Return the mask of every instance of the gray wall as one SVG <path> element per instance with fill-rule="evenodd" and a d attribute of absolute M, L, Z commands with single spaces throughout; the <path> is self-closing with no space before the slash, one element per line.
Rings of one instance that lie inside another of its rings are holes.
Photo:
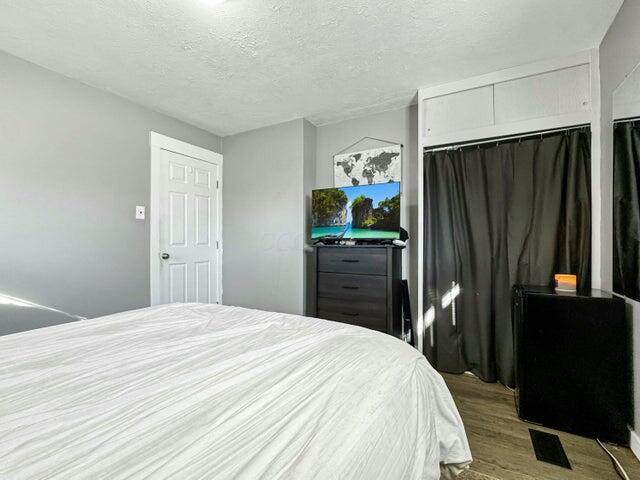
<path fill-rule="evenodd" d="M 403 277 L 409 280 L 413 317 L 417 311 L 417 146 L 417 106 L 403 108 L 323 126 L 317 128 L 316 171 L 316 188 L 333 187 L 333 155 L 366 136 L 373 137 L 403 144 L 403 171 L 401 205 L 402 211 L 401 225 L 408 231 L 410 238 L 409 244 L 403 255 Z M 369 140 L 364 140 L 348 150 L 353 151 L 383 146 L 387 144 Z"/>
<path fill-rule="evenodd" d="M 601 44 L 599 49 L 600 73 L 601 118 L 600 153 L 602 165 L 601 190 L 602 198 L 602 219 L 601 238 L 603 263 L 602 268 L 602 277 L 603 289 L 612 290 L 612 230 L 612 215 L 613 211 L 612 194 L 613 176 L 612 172 L 613 158 L 613 132 L 612 128 L 613 112 L 613 93 L 640 61 L 640 0 L 626 0 L 623 4 Z M 628 300 L 630 313 L 633 319 L 634 381 L 634 401 L 635 431 L 639 434 L 640 426 L 640 303 Z"/>
<path fill-rule="evenodd" d="M 333 155 L 366 135 L 404 143 L 403 171 L 402 224 L 411 234 L 411 243 L 404 256 L 404 277 L 409 279 L 415 305 L 417 281 L 417 156 L 417 107 L 409 107 L 316 128 L 305 120 L 297 120 L 223 138 L 224 170 L 224 237 L 223 298 L 225 304 L 292 313 L 305 312 L 307 278 L 305 249 L 310 231 L 310 194 L 313 189 L 333 186 Z M 379 142 L 363 141 L 355 149 L 363 149 L 381 146 Z"/>
<path fill-rule="evenodd" d="M 135 205 L 149 205 L 150 175 L 149 131 L 154 131 L 219 152 L 221 139 L 214 135 L 169 117 L 141 107 L 122 98 L 87 86 L 4 53 L 0 52 L 0 207 L 0 292 L 89 317 L 145 306 L 149 304 L 149 223 L 133 219 Z"/>
<path fill-rule="evenodd" d="M 316 182 L 316 159 L 317 137 L 317 128 L 305 119 L 303 129 L 303 139 L 304 143 L 303 150 L 303 200 L 301 203 L 303 210 L 303 234 L 307 247 L 305 252 L 303 277 L 304 281 L 304 313 L 307 313 L 307 301 L 310 297 L 309 285 L 309 278 L 310 272 L 309 265 L 313 257 L 310 254 L 314 251 L 310 247 L 311 243 L 310 239 L 310 235 L 312 223 L 311 208 L 311 191 L 315 188 Z"/>
<path fill-rule="evenodd" d="M 313 126 L 300 119 L 223 138 L 224 170 L 224 200 L 223 223 L 224 250 L 223 273 L 223 302 L 227 304 L 280 312 L 302 314 L 304 310 L 304 259 L 305 229 L 304 186 L 311 181 L 309 170 L 305 176 L 305 166 L 310 167 L 307 147 L 305 156 L 305 138 L 313 142 Z"/>

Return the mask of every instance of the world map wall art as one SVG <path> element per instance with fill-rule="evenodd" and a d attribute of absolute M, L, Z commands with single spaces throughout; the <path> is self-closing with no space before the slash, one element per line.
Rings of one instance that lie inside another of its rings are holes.
<path fill-rule="evenodd" d="M 393 145 L 378 148 L 343 154 L 334 155 L 334 187 L 353 186 L 401 181 L 402 171 L 402 145 Z"/>

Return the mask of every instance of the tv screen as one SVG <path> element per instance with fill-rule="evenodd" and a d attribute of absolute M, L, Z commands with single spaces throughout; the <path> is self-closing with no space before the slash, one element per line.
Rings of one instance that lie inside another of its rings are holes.
<path fill-rule="evenodd" d="M 329 188 L 312 191 L 312 240 L 327 237 L 350 239 L 374 240 L 398 239 L 400 230 L 400 182 L 390 182 L 377 184 L 358 186 Z"/>

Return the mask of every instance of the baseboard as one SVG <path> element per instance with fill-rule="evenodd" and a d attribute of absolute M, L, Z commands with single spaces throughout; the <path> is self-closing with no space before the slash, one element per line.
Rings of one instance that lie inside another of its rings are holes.
<path fill-rule="evenodd" d="M 640 435 L 638 435 L 635 431 L 630 429 L 630 448 L 638 460 L 640 460 Z"/>

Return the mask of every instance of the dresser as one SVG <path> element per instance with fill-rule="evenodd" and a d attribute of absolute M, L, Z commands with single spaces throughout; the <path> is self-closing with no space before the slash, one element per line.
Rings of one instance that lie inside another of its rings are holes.
<path fill-rule="evenodd" d="M 402 248 L 394 246 L 366 245 L 358 246 L 322 246 L 314 246 L 309 267 L 309 281 L 307 311 L 309 316 L 356 325 L 383 332 L 402 338 L 402 287 L 401 283 L 402 271 Z"/>

